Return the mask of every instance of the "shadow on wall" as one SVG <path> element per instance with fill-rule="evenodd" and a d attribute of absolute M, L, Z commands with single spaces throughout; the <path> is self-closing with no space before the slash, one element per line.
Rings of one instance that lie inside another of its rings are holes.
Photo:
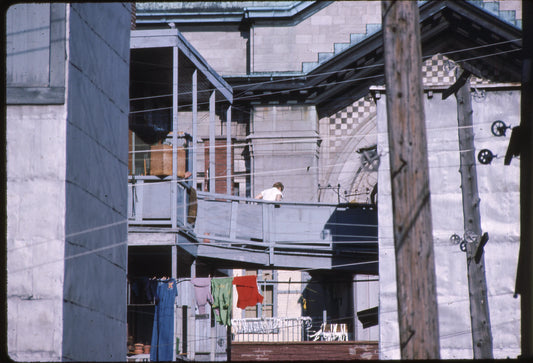
<path fill-rule="evenodd" d="M 329 231 L 333 242 L 333 254 L 332 264 L 335 270 L 349 271 L 353 273 L 362 274 L 378 275 L 378 232 L 377 207 L 372 204 L 339 204 L 325 225 L 324 229 Z"/>

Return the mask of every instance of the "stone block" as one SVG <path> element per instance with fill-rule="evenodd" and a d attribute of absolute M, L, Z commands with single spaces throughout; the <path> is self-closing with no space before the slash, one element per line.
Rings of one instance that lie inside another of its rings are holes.
<path fill-rule="evenodd" d="M 22 178 L 63 178 L 64 174 L 66 114 L 64 106 L 10 106 L 7 111 L 6 136 L 8 141 L 6 149 L 6 171 L 10 180 L 18 180 Z"/>
<path fill-rule="evenodd" d="M 72 360 L 83 360 L 87 357 L 94 361 L 116 361 L 123 360 L 127 349 L 125 342 L 126 326 L 126 304 L 117 304 L 123 306 L 123 316 L 119 319 L 101 312 L 97 313 L 91 311 L 85 307 L 66 302 L 64 308 L 65 322 L 64 326 L 63 349 L 65 358 Z M 87 334 L 87 332 L 98 332 L 98 334 Z"/>
<path fill-rule="evenodd" d="M 69 127 L 68 136 L 70 141 L 69 144 L 67 164 L 67 180 L 70 182 L 69 187 L 77 187 L 92 194 L 96 198 L 104 204 L 99 208 L 113 208 L 126 215 L 127 201 L 127 190 L 123 186 L 123 180 L 126 180 L 127 170 L 126 160 L 119 159 L 101 146 L 97 141 L 89 137 L 78 129 L 74 127 Z M 127 141 L 127 132 L 124 136 Z"/>
<path fill-rule="evenodd" d="M 24 196 L 20 201 L 19 208 L 7 217 L 19 225 L 16 231 L 18 239 L 50 238 L 54 239 L 62 236 L 64 221 L 64 195 L 65 191 L 63 182 L 58 181 L 41 179 L 37 179 L 32 181 L 20 182 L 16 188 L 17 192 Z"/>
<path fill-rule="evenodd" d="M 80 17 L 81 24 L 89 24 L 91 30 L 99 37 L 104 39 L 105 43 L 117 53 L 121 58 L 129 58 L 129 39 L 131 16 L 131 7 L 130 3 L 75 3 L 71 5 L 71 15 L 73 11 Z M 108 36 L 112 34 L 115 36 Z"/>
<path fill-rule="evenodd" d="M 61 331 L 62 327 L 61 304 L 62 300 L 20 300 L 17 302 L 18 310 L 18 315 L 16 319 L 17 334 L 16 349 L 19 352 L 31 353 L 33 360 L 38 360 L 41 355 L 47 356 L 54 355 L 59 356 L 61 351 L 57 351 L 58 345 L 54 340 L 57 336 L 54 331 L 58 330 Z"/>
<path fill-rule="evenodd" d="M 33 247 L 33 265 L 31 271 L 32 275 L 33 287 L 32 295 L 37 299 L 52 299 L 62 301 L 63 295 L 64 263 L 64 242 L 55 240 L 44 243 L 38 244 Z"/>
<path fill-rule="evenodd" d="M 73 67 L 70 72 L 69 77 L 71 81 L 69 89 L 69 100 L 76 100 L 76 102 L 69 103 L 69 122 L 85 132 L 89 136 L 94 138 L 101 145 L 120 158 L 125 158 L 127 147 L 128 118 L 127 113 L 129 109 L 127 101 L 120 103 L 119 100 L 110 100 L 108 94 L 100 89 L 83 74 L 77 69 Z"/>
<path fill-rule="evenodd" d="M 27 248 L 19 248 L 7 252 L 7 270 L 8 274 L 7 285 L 7 296 L 22 296 L 27 297 L 33 295 L 33 287 L 32 270 L 33 258 L 31 249 Z"/>
<path fill-rule="evenodd" d="M 70 57 L 69 62 L 77 68 L 93 83 L 107 95 L 110 99 L 126 108 L 128 107 L 129 92 L 128 88 L 129 70 L 129 58 L 122 57 L 101 37 L 86 23 L 86 19 L 81 19 L 79 12 L 71 12 L 69 51 Z M 120 41 L 125 42 L 129 45 L 129 26 L 126 31 L 121 31 L 117 28 L 109 34 L 115 34 Z M 110 23 L 116 25 L 116 21 Z"/>

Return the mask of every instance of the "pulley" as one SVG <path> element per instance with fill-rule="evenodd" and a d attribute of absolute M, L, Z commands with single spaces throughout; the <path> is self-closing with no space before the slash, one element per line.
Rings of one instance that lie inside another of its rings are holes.
<path fill-rule="evenodd" d="M 485 164 L 490 164 L 496 155 L 493 154 L 490 150 L 486 149 L 482 149 L 478 154 L 478 161 L 482 164 L 487 165 Z"/>
<path fill-rule="evenodd" d="M 510 128 L 511 128 L 511 126 L 507 126 L 502 120 L 496 120 L 498 121 L 494 121 L 491 126 L 491 131 L 494 136 L 498 136 L 498 137 L 507 135 L 506 134 L 506 130 Z"/>

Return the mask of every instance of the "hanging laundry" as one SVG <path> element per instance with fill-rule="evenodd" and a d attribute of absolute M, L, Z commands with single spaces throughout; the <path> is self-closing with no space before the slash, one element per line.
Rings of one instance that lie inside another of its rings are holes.
<path fill-rule="evenodd" d="M 157 293 L 158 283 L 159 283 L 157 279 L 147 278 L 143 278 L 144 284 L 144 288 L 146 296 L 149 302 L 155 302 L 157 305 L 157 298 L 158 300 Z"/>
<path fill-rule="evenodd" d="M 158 281 L 157 287 L 155 311 L 151 344 L 150 355 L 150 361 L 172 361 L 173 355 L 174 331 L 174 321 L 175 299 L 177 295 L 176 279 L 167 279 L 169 280 Z"/>
<path fill-rule="evenodd" d="M 248 275 L 246 276 L 237 276 L 233 278 L 233 285 L 236 285 L 237 291 L 238 296 L 237 307 L 243 309 L 249 306 L 254 306 L 258 303 L 262 303 L 264 297 L 258 292 L 257 279 L 257 275 Z"/>
<path fill-rule="evenodd" d="M 213 298 L 211 294 L 211 278 L 193 278 L 192 283 L 194 287 L 195 292 L 195 296 L 199 314 L 205 314 L 205 305 L 209 302 L 211 305 L 213 302 Z"/>
<path fill-rule="evenodd" d="M 232 285 L 233 277 L 227 277 L 225 278 L 213 278 L 211 281 L 211 292 L 213 297 L 213 301 L 212 306 L 215 316 L 216 321 L 222 324 L 227 326 L 231 326 L 232 293 Z"/>

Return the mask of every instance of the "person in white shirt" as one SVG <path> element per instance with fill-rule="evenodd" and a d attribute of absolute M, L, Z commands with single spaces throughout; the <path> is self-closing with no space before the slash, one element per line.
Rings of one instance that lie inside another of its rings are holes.
<path fill-rule="evenodd" d="M 281 201 L 283 197 L 282 191 L 284 190 L 284 186 L 281 182 L 277 182 L 275 183 L 274 183 L 272 188 L 269 188 L 264 190 L 255 197 L 255 199 L 262 199 L 268 201 Z"/>

